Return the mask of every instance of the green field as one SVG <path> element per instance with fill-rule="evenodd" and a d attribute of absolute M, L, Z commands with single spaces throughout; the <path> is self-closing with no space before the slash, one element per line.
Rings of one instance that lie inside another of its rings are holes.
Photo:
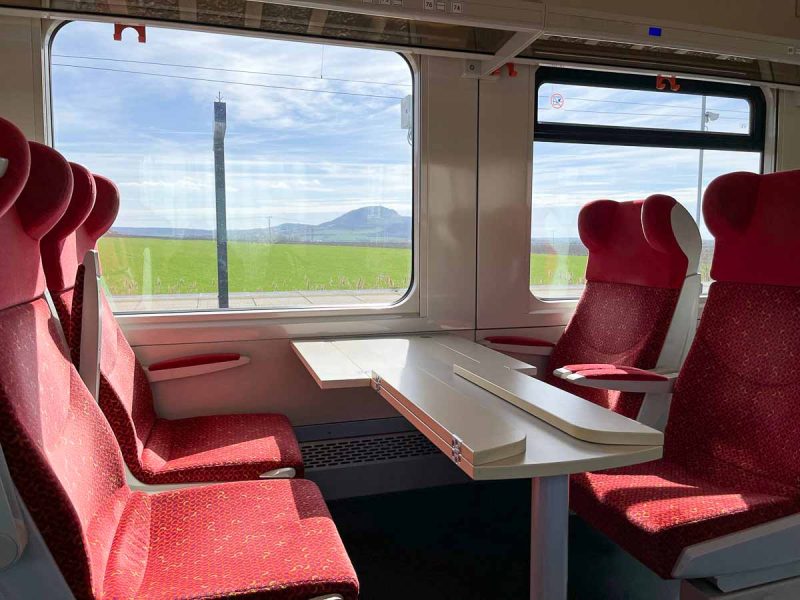
<path fill-rule="evenodd" d="M 411 249 L 307 244 L 271 244 L 240 242 L 230 242 L 228 246 L 229 288 L 231 292 L 258 292 L 324 290 L 403 289 L 408 288 L 411 271 Z M 150 238 L 107 237 L 102 239 L 99 246 L 106 282 L 114 295 L 145 295 L 213 293 L 217 292 L 216 247 L 212 240 L 177 240 Z M 574 284 L 582 281 L 586 263 L 586 256 L 531 255 L 531 284 Z"/>

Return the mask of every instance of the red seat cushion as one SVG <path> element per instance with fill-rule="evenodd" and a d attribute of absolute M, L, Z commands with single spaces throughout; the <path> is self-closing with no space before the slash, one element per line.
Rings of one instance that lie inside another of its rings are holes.
<path fill-rule="evenodd" d="M 800 511 L 800 443 L 797 425 L 800 394 L 800 376 L 795 365 L 800 352 L 800 291 L 795 287 L 716 282 L 711 285 L 697 335 L 676 384 L 665 435 L 664 460 L 638 466 L 572 477 L 571 504 L 577 513 L 663 577 L 669 577 L 683 548 Z"/>
<path fill-rule="evenodd" d="M 129 598 L 169 599 L 193 597 L 218 598 L 228 597 L 283 600 L 306 599 L 325 594 L 340 594 L 346 600 L 355 600 L 358 595 L 358 584 L 355 573 L 319 491 L 313 483 L 303 480 L 276 480 L 265 482 L 240 482 L 185 489 L 155 494 L 134 493 L 125 508 L 115 537 L 104 584 L 103 598 Z"/>
<path fill-rule="evenodd" d="M 262 472 L 284 467 L 292 467 L 302 475 L 302 455 L 290 422 L 283 414 L 241 414 L 205 416 L 175 420 L 157 419 L 143 449 L 141 464 L 147 480 L 156 483 L 227 481 L 257 479 Z"/>
<path fill-rule="evenodd" d="M 679 555 L 685 547 L 798 512 L 800 508 L 800 497 L 783 495 L 768 485 L 742 487 L 737 480 L 716 481 L 673 462 L 660 461 L 602 472 L 575 475 L 571 476 L 570 499 L 571 508 L 592 526 L 604 533 L 663 578 L 669 578 Z"/>
<path fill-rule="evenodd" d="M 117 438 L 124 458 L 132 474 L 141 481 L 148 484 L 223 481 L 255 479 L 263 472 L 284 467 L 295 467 L 298 477 L 303 475 L 301 452 L 290 423 L 285 416 L 273 414 L 220 415 L 171 420 L 160 419 L 155 414 L 152 392 L 146 373 L 133 352 L 115 318 L 107 301 L 103 297 L 101 372 L 99 403 Z M 73 302 L 73 315 L 78 315 L 82 288 L 82 270 L 79 270 Z M 70 338 L 74 354 L 80 337 L 76 333 Z M 75 316 L 73 330 L 81 321 Z"/>

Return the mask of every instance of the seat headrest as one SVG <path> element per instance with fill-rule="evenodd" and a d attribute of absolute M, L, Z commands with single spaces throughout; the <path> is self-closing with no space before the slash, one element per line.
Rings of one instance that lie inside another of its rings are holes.
<path fill-rule="evenodd" d="M 30 172 L 26 183 L 16 201 L 0 218 L 0 239 L 3 243 L 3 251 L 0 255 L 0 309 L 30 301 L 42 295 L 45 287 L 39 244 L 42 237 L 60 220 L 67 208 L 73 187 L 73 177 L 69 164 L 58 152 L 46 146 L 30 141 Z"/>
<path fill-rule="evenodd" d="M 4 214 L 14 203 L 22 190 L 29 176 L 31 158 L 30 151 L 26 137 L 17 127 L 7 120 L 0 118 L 0 217 Z"/>
<path fill-rule="evenodd" d="M 117 186 L 109 179 L 100 175 L 94 174 L 96 189 L 96 198 L 94 207 L 88 217 L 77 231 L 77 251 L 79 257 L 83 257 L 88 250 L 96 249 L 96 243 L 112 226 L 118 214 L 120 203 L 120 196 Z"/>
<path fill-rule="evenodd" d="M 705 193 L 703 203 L 703 214 L 709 230 L 716 239 L 711 271 L 712 279 L 719 281 L 800 287 L 800 268 L 796 262 L 800 252 L 800 170 L 763 175 L 741 172 L 726 174 L 712 181 Z"/>
<path fill-rule="evenodd" d="M 52 292 L 58 292 L 71 288 L 74 284 L 78 265 L 83 259 L 77 255 L 74 233 L 88 217 L 94 205 L 96 193 L 94 177 L 88 169 L 75 163 L 70 163 L 74 183 L 72 193 L 67 210 L 58 222 L 42 239 L 41 244 L 42 260 L 48 287 Z"/>
<path fill-rule="evenodd" d="M 579 213 L 578 226 L 580 238 L 589 251 L 586 280 L 599 281 L 665 288 L 680 289 L 687 275 L 697 273 L 701 244 L 699 230 L 687 210 L 673 198 L 663 195 L 652 195 L 645 200 L 620 202 L 609 200 L 599 200 L 586 204 Z"/>

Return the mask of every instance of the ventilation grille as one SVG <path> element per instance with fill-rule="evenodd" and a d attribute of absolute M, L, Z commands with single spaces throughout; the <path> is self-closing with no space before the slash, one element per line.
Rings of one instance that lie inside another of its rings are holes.
<path fill-rule="evenodd" d="M 370 436 L 300 443 L 306 469 L 319 469 L 368 464 L 373 463 L 400 460 L 437 454 L 439 450 L 418 431 L 394 434 Z"/>

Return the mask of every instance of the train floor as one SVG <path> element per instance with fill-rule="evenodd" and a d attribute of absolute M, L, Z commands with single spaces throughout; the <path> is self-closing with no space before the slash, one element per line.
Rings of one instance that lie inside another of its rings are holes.
<path fill-rule="evenodd" d="M 330 508 L 360 579 L 363 600 L 484 600 L 528 598 L 530 505 L 530 481 L 507 481 L 462 484 L 330 502 Z M 610 541 L 573 515 L 570 519 L 569 586 L 569 600 L 648 600 L 658 596 L 662 581 Z"/>

